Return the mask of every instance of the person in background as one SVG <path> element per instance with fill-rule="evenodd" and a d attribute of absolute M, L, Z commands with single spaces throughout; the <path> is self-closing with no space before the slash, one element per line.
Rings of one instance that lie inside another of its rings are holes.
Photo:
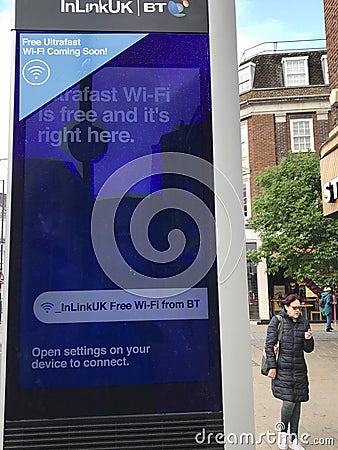
<path fill-rule="evenodd" d="M 321 299 L 322 315 L 327 317 L 326 318 L 326 332 L 332 332 L 333 330 L 332 326 L 333 310 L 332 302 L 331 289 L 330 287 L 326 287 L 325 286 L 324 291 L 321 295 Z"/>
<path fill-rule="evenodd" d="M 282 400 L 281 415 L 281 430 L 278 434 L 278 448 L 282 450 L 287 450 L 288 429 L 290 426 L 289 440 L 289 448 L 296 450 L 306 450 L 300 444 L 298 438 L 298 432 L 301 408 L 301 403 L 309 400 L 309 384 L 307 372 L 307 367 L 304 356 L 304 352 L 308 353 L 313 351 L 314 347 L 314 341 L 309 323 L 301 314 L 301 308 L 300 297 L 295 294 L 290 294 L 282 301 L 283 309 L 279 314 L 282 318 L 282 332 L 279 344 L 278 356 L 276 357 L 275 350 L 275 346 L 278 340 L 278 327 L 279 321 L 277 316 L 273 317 L 268 325 L 265 346 L 265 350 L 269 369 L 268 376 L 272 380 L 271 384 L 273 396 Z"/>

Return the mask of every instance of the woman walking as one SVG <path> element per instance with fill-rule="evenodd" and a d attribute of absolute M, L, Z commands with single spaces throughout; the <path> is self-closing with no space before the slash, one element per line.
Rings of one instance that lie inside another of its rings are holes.
<path fill-rule="evenodd" d="M 322 314 L 325 318 L 326 315 L 326 332 L 332 332 L 333 330 L 332 325 L 331 327 L 333 316 L 333 309 L 332 304 L 331 289 L 330 287 L 326 287 L 321 295 L 322 309 Z"/>
<path fill-rule="evenodd" d="M 282 301 L 283 308 L 279 315 L 282 317 L 282 333 L 279 345 L 278 357 L 276 357 L 274 349 L 278 339 L 278 327 L 279 321 L 277 316 L 273 317 L 268 325 L 265 349 L 269 370 L 268 375 L 272 380 L 272 392 L 275 397 L 282 400 L 281 415 L 281 427 L 282 431 L 278 434 L 278 449 L 285 450 L 288 448 L 287 442 L 288 432 L 288 428 L 290 428 L 289 441 L 289 448 L 296 450 L 306 450 L 300 444 L 298 438 L 298 431 L 301 407 L 301 403 L 309 400 L 309 385 L 307 373 L 307 368 L 304 356 L 304 352 L 308 353 L 313 351 L 314 347 L 314 342 L 309 323 L 301 314 L 301 310 L 300 297 L 292 293 Z"/>

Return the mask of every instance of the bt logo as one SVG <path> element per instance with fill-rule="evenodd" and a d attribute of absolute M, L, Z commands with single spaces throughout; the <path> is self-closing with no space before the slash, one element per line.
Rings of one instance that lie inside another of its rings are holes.
<path fill-rule="evenodd" d="M 189 5 L 189 1 L 187 0 L 180 0 L 179 4 L 172 0 L 170 0 L 168 3 L 168 9 L 170 13 L 176 17 L 183 17 L 187 14 L 183 13 L 184 9 L 184 6 L 186 9 Z"/>

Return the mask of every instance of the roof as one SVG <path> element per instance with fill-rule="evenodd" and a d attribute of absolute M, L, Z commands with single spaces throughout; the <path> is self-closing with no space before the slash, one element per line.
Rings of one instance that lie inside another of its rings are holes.
<path fill-rule="evenodd" d="M 280 88 L 285 86 L 283 75 L 283 68 L 282 59 L 292 57 L 308 57 L 309 85 L 325 85 L 321 61 L 321 57 L 326 54 L 326 50 L 312 50 L 314 51 L 289 52 L 265 54 L 257 55 L 247 60 L 239 66 L 239 70 L 243 66 L 251 62 L 255 64 L 255 74 L 252 89 Z"/>

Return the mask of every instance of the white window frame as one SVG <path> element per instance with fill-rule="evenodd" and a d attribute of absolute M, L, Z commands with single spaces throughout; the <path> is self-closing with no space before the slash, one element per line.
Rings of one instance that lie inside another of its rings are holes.
<path fill-rule="evenodd" d="M 302 118 L 304 119 L 291 119 L 290 122 L 291 145 L 292 152 L 295 153 L 311 151 L 313 152 L 315 151 L 314 142 L 313 121 L 313 119 L 309 118 L 310 119 L 306 119 Z M 301 122 L 308 123 L 309 125 L 309 134 L 299 135 L 295 135 L 294 125 Z M 301 149 L 297 148 L 296 147 L 296 139 L 301 138 L 307 138 L 305 137 L 309 137 L 310 142 L 310 146 L 306 148 L 305 147 Z"/>
<path fill-rule="evenodd" d="M 239 67 L 238 71 L 239 87 L 239 94 L 250 91 L 252 88 L 255 74 L 255 70 L 256 64 L 252 62 L 249 62 Z"/>
<path fill-rule="evenodd" d="M 241 122 L 241 134 L 240 132 L 241 138 L 241 152 L 242 158 L 247 158 L 248 156 L 248 124 L 246 120 Z"/>
<path fill-rule="evenodd" d="M 308 56 L 303 56 L 299 57 L 290 57 L 284 58 L 282 59 L 283 69 L 284 85 L 288 87 L 307 86 L 309 85 L 309 81 L 308 60 Z M 296 62 L 296 61 L 300 62 L 301 61 L 305 62 L 304 63 L 304 71 L 302 71 L 291 73 L 288 72 L 288 63 Z M 291 82 L 292 76 L 304 76 L 304 82 Z"/>
<path fill-rule="evenodd" d="M 251 217 L 251 204 L 250 185 L 250 180 L 247 179 L 246 181 L 244 178 L 243 183 L 243 210 L 244 218 L 247 219 Z M 246 191 L 246 214 L 244 206 L 245 204 L 244 192 L 244 187 Z"/>
<path fill-rule="evenodd" d="M 329 75 L 328 66 L 327 55 L 322 55 L 321 60 L 322 70 L 324 82 L 325 84 L 329 84 Z"/>

